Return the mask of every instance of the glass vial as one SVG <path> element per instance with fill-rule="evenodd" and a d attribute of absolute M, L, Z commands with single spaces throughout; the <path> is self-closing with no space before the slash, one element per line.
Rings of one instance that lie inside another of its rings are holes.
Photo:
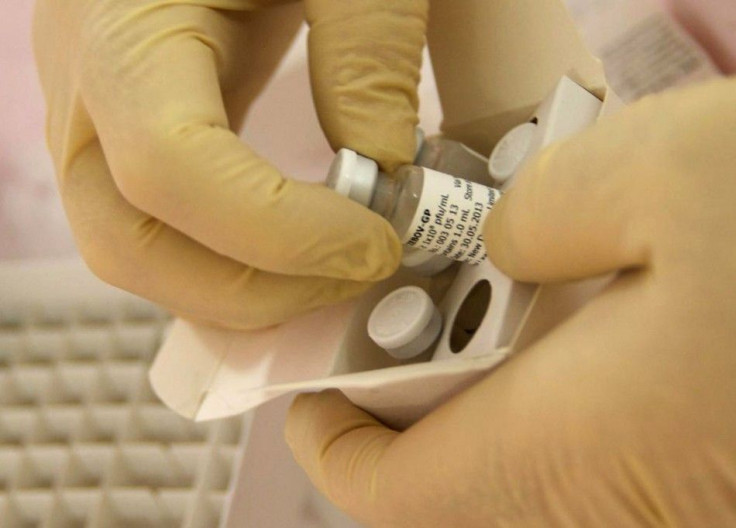
<path fill-rule="evenodd" d="M 494 148 L 488 163 L 488 171 L 500 187 L 506 190 L 512 179 L 531 153 L 533 144 L 538 132 L 538 125 L 533 120 L 516 126 L 504 135 Z"/>
<path fill-rule="evenodd" d="M 401 265 L 416 275 L 424 277 L 431 277 L 437 275 L 451 267 L 456 262 L 439 254 L 429 252 L 404 245 Z M 422 128 L 418 126 L 415 130 L 416 147 L 414 165 L 421 166 L 443 172 L 454 173 L 443 171 L 433 164 L 440 163 L 446 158 L 441 153 L 448 151 L 440 143 L 445 140 L 438 136 L 427 138 Z M 453 174 L 460 176 L 461 174 Z"/>
<path fill-rule="evenodd" d="M 347 149 L 340 149 L 330 168 L 327 181 L 329 187 L 378 213 L 389 221 L 405 246 L 439 254 L 453 260 L 474 264 L 482 262 L 487 256 L 482 238 L 482 228 L 486 215 L 501 195 L 498 190 L 433 170 L 412 165 L 402 166 L 391 176 L 379 171 L 376 162 Z"/>
<path fill-rule="evenodd" d="M 423 139 L 414 161 L 414 165 L 430 168 L 443 173 L 462 178 L 466 180 L 490 186 L 494 183 L 492 178 L 488 171 L 488 159 L 459 142 L 439 136 L 430 136 Z"/>

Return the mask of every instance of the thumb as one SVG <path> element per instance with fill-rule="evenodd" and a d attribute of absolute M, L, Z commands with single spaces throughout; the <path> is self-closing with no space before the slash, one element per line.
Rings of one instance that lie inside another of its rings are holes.
<path fill-rule="evenodd" d="M 288 413 L 285 431 L 285 438 L 296 460 L 304 469 L 314 484 L 325 496 L 350 515 L 364 522 L 375 520 L 377 513 L 377 501 L 375 483 L 379 460 L 399 433 L 387 428 L 367 413 L 352 405 L 344 395 L 335 389 L 315 394 L 301 394 L 296 397 Z"/>
<path fill-rule="evenodd" d="M 489 255 L 494 264 L 509 275 L 519 280 L 542 283 L 583 278 L 617 270 L 642 266 L 648 261 L 653 227 L 651 208 L 642 207 L 641 196 L 674 191 L 657 189 L 653 184 L 665 177 L 666 166 L 653 150 L 646 148 L 649 126 L 644 112 L 624 112 L 564 142 L 553 145 L 531 160 L 519 175 L 513 188 L 496 204 L 487 217 L 483 232 Z"/>
<path fill-rule="evenodd" d="M 306 16 L 310 26 L 309 43 L 311 81 L 316 106 L 322 127 L 333 149 L 347 147 L 378 161 L 384 170 L 390 171 L 412 160 L 415 147 L 414 130 L 418 121 L 417 115 L 418 103 L 417 91 L 428 16 L 428 0 L 306 0 Z"/>

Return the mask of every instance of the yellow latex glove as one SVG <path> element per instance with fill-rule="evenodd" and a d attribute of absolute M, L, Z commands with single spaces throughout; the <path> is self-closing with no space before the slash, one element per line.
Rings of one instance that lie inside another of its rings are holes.
<path fill-rule="evenodd" d="M 587 277 L 610 271 L 622 272 L 612 285 L 552 332 L 403 433 L 389 430 L 334 391 L 298 397 L 290 410 L 285 434 L 289 445 L 316 485 L 339 506 L 369 526 L 391 527 L 560 526 L 736 526 L 736 207 L 736 78 L 646 99 L 569 141 L 542 153 L 520 176 L 517 184 L 490 214 L 484 233 L 493 261 L 514 278 L 545 283 Z"/>
<path fill-rule="evenodd" d="M 35 11 L 34 44 L 42 85 L 48 105 L 48 138 L 63 200 L 80 251 L 93 272 L 113 284 L 164 305 L 179 315 L 230 327 L 253 328 L 280 322 L 297 313 L 351 297 L 394 272 L 400 258 L 400 243 L 387 221 L 320 185 L 293 182 L 241 142 L 234 131 L 241 125 L 248 107 L 265 84 L 305 16 L 310 26 L 309 42 L 311 81 L 320 121 L 333 147 L 347 146 L 378 160 L 387 171 L 412 159 L 418 100 L 416 95 L 427 14 L 427 0 L 308 0 L 301 6 L 271 6 L 283 2 L 255 0 L 39 0 Z"/>

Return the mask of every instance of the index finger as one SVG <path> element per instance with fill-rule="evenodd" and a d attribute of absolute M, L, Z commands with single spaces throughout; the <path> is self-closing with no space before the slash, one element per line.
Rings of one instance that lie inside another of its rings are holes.
<path fill-rule="evenodd" d="M 152 9 L 140 8 L 125 19 L 101 24 L 89 48 L 83 94 L 117 186 L 131 204 L 159 219 L 216 252 L 259 269 L 287 275 L 317 276 L 354 280 L 377 280 L 392 274 L 398 262 L 401 246 L 387 221 L 321 186 L 291 181 L 245 145 L 229 127 L 218 78 L 224 51 L 206 23 L 219 13 L 199 6 L 169 5 Z"/>
<path fill-rule="evenodd" d="M 414 157 L 418 102 L 417 91 L 429 9 L 429 0 L 306 0 L 307 21 L 310 25 L 309 42 L 310 73 L 315 102 L 322 127 L 333 149 L 347 147 L 375 160 L 388 172 L 402 164 L 410 163 Z"/>

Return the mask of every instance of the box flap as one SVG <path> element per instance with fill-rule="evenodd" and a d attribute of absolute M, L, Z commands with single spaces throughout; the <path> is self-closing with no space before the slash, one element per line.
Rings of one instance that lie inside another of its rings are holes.
<path fill-rule="evenodd" d="M 247 332 L 214 327 L 178 319 L 161 348 L 150 370 L 149 379 L 156 394 L 169 407 L 185 417 L 200 420 L 212 419 L 239 413 L 268 399 L 274 395 L 262 390 L 271 385 L 322 377 L 329 374 L 334 360 L 334 352 L 343 336 L 343 329 L 351 317 L 355 304 L 351 302 L 315 311 L 276 327 Z M 228 395 L 241 392 L 244 387 L 254 391 L 249 397 L 249 402 L 234 402 Z"/>

